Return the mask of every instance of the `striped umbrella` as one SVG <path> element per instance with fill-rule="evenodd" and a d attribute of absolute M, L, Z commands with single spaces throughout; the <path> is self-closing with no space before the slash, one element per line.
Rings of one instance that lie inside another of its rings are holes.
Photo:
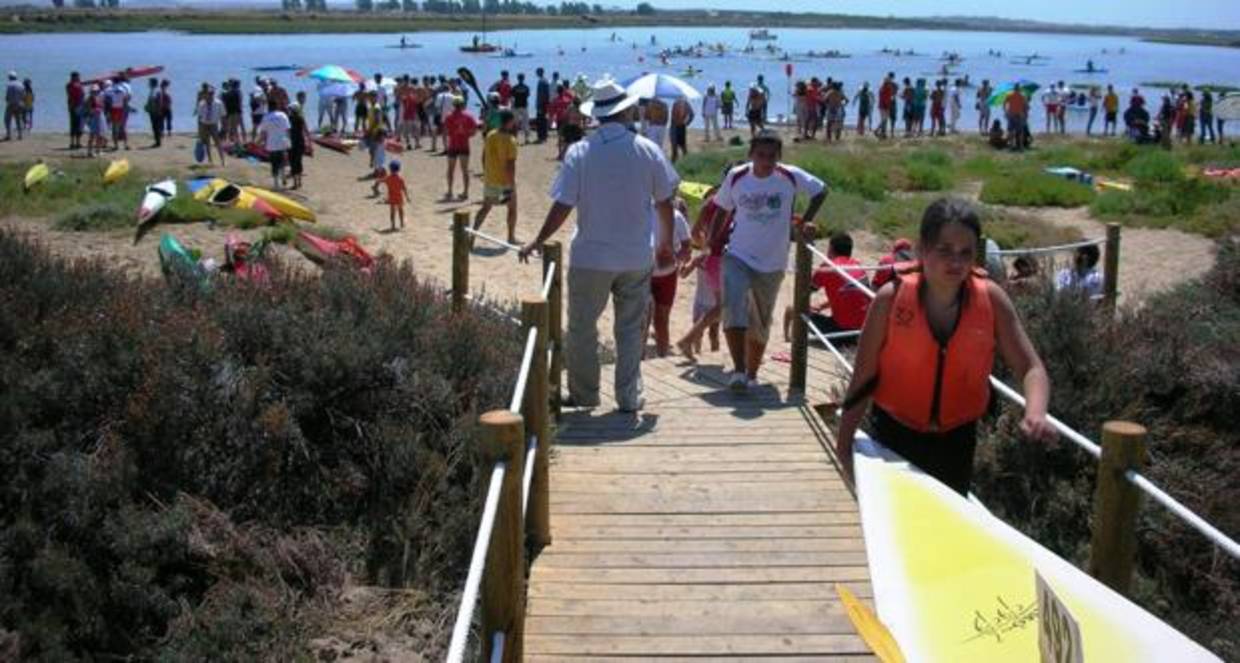
<path fill-rule="evenodd" d="M 330 81 L 360 83 L 365 80 L 365 76 L 355 70 L 346 68 L 336 65 L 324 65 L 317 68 L 311 69 L 307 69 L 297 72 L 297 76 L 302 77 L 308 77 L 323 81 Z"/>
<path fill-rule="evenodd" d="M 1018 88 L 1026 98 L 1030 98 L 1041 87 L 1037 83 L 1026 79 L 1022 79 L 1014 82 L 999 84 L 988 100 L 988 104 L 995 107 L 1002 106 L 1013 91 Z"/>

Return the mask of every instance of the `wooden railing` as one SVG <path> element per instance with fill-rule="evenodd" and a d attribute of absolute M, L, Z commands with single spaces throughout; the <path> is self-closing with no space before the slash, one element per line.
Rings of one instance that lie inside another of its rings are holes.
<path fill-rule="evenodd" d="M 1102 445 L 1097 444 L 1053 416 L 1047 418 L 1060 434 L 1099 460 L 1093 505 L 1091 541 L 1088 572 L 1115 590 L 1127 594 L 1130 586 L 1134 563 L 1136 518 L 1142 493 L 1149 496 L 1234 558 L 1240 559 L 1240 545 L 1162 490 L 1139 472 L 1146 460 L 1146 429 L 1139 424 L 1121 421 L 1108 421 L 1102 425 Z M 804 394 L 807 380 L 808 360 L 808 339 L 810 332 L 838 359 L 850 375 L 854 368 L 833 342 L 833 338 L 856 333 L 825 334 L 814 326 L 809 316 L 813 255 L 842 276 L 854 287 L 873 299 L 873 290 L 833 263 L 810 243 L 798 238 L 795 251 L 794 318 L 790 374 L 791 389 Z M 1005 251 L 1000 255 L 1034 255 L 1073 250 L 1083 245 L 1105 245 L 1103 300 L 1106 306 L 1113 309 L 1118 293 L 1120 225 L 1109 223 L 1106 238 L 1059 246 Z M 1023 407 L 1026 401 L 1020 394 L 992 375 L 991 386 L 1005 398 Z"/>
<path fill-rule="evenodd" d="M 552 442 L 552 418 L 558 416 L 560 402 L 562 277 L 561 246 L 552 242 L 543 248 L 543 276 L 538 296 L 522 299 L 520 324 L 526 332 L 524 351 L 509 409 L 486 412 L 479 419 L 477 460 L 480 476 L 490 476 L 484 492 L 483 512 L 447 656 L 448 663 L 459 663 L 464 658 L 476 604 L 481 593 L 481 661 L 516 662 L 522 659 L 524 612 L 526 597 L 526 543 L 534 552 L 551 543 L 549 475 L 549 455 Z M 453 236 L 452 304 L 458 313 L 468 306 L 468 267 L 472 238 L 467 211 L 454 215 Z"/>

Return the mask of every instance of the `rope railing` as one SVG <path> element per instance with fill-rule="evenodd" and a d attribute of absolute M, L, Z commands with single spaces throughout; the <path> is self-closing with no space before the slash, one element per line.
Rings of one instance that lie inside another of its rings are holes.
<path fill-rule="evenodd" d="M 527 329 L 522 356 L 508 408 L 481 415 L 478 437 L 480 470 L 490 469 L 491 479 L 447 658 L 448 663 L 457 663 L 463 659 L 475 608 L 481 604 L 482 652 L 497 663 L 521 661 L 526 577 L 526 537 L 537 550 L 550 542 L 550 501 L 547 475 L 552 412 L 558 412 L 559 393 L 561 277 L 559 244 L 548 244 L 543 251 L 544 272 L 539 284 L 539 297 L 522 300 L 520 319 L 498 312 Z M 468 291 L 468 267 L 472 235 L 509 248 L 517 247 L 469 228 L 469 214 L 460 211 L 454 216 L 452 299 L 455 311 L 465 311 L 466 302 L 475 301 Z"/>
<path fill-rule="evenodd" d="M 1146 494 L 1217 546 L 1235 558 L 1240 559 L 1240 545 L 1131 467 L 1120 467 L 1120 471 L 1127 484 Z M 1116 461 L 1107 455 L 1103 447 L 1048 413 L 1047 419 L 1059 433 L 1100 461 L 1099 482 L 1106 480 L 1102 473 Z M 801 317 L 810 333 L 814 334 L 843 365 L 851 376 L 853 366 L 832 342 L 830 338 L 814 325 L 810 317 L 802 311 Z M 875 292 L 846 272 L 853 267 L 837 265 L 811 245 L 806 244 L 809 251 L 823 259 L 825 264 L 871 298 L 875 298 Z M 1023 408 L 1026 402 L 1023 396 L 993 375 L 989 379 L 992 386 L 1005 398 Z M 1087 242 L 1042 249 L 1069 250 L 1079 245 L 1089 245 L 1099 243 L 1096 239 Z M 1108 238 L 1101 241 L 1118 246 L 1117 227 L 1113 226 Z M 1127 579 L 1123 577 L 1120 581 L 1126 586 Z M 808 278 L 807 275 L 798 274 L 798 278 Z M 1118 264 L 1112 264 L 1111 269 L 1116 269 Z M 1126 535 L 1131 536 L 1130 528 Z"/>
<path fill-rule="evenodd" d="M 1004 256 L 1025 256 L 1038 255 L 1071 251 L 1081 247 L 1105 245 L 1107 241 L 1106 237 L 1083 240 L 1078 242 L 1042 247 L 1037 247 L 1017 249 L 1006 249 L 991 253 L 995 255 Z"/>

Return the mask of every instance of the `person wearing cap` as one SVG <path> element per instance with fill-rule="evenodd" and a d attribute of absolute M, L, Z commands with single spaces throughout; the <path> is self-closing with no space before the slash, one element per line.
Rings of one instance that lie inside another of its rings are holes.
<path fill-rule="evenodd" d="M 599 120 L 599 129 L 568 148 L 550 193 L 554 201 L 536 238 L 520 250 L 519 257 L 524 262 L 565 223 L 571 211 L 577 209 L 577 228 L 573 237 L 568 275 L 568 326 L 565 357 L 568 374 L 569 406 L 591 407 L 600 404 L 600 364 L 598 354 L 598 320 L 610 298 L 613 302 L 616 357 L 615 394 L 618 409 L 634 413 L 644 405 L 640 366 L 643 348 L 643 320 L 650 293 L 652 268 L 672 264 L 673 211 L 672 203 L 680 178 L 657 145 L 631 131 L 638 99 L 608 77 L 593 85 L 591 99 L 581 106 L 581 112 Z M 650 218 L 656 214 L 655 249 L 652 256 Z"/>
<path fill-rule="evenodd" d="M 469 199 L 470 174 L 469 170 L 470 140 L 478 130 L 480 125 L 477 119 L 466 110 L 466 101 L 460 97 L 453 97 L 453 110 L 443 121 L 445 137 L 445 151 L 447 158 L 447 191 L 443 200 L 451 200 L 453 196 L 455 167 L 459 161 L 462 183 L 462 192 L 459 199 L 463 201 Z"/>
<path fill-rule="evenodd" d="M 827 194 L 825 182 L 798 167 L 780 163 L 782 139 L 774 130 L 762 130 L 750 140 L 749 160 L 728 173 L 713 199 L 718 208 L 734 214 L 734 225 L 723 260 L 724 333 L 735 368 L 728 385 L 734 392 L 743 392 L 757 385 L 757 376 L 766 347 L 775 306 L 787 266 L 788 242 L 793 230 L 793 213 L 796 196 L 804 195 L 810 198 L 801 226 L 803 232 L 812 239 L 814 218 Z"/>
<path fill-rule="evenodd" d="M 476 231 L 481 227 L 492 207 L 496 205 L 505 205 L 507 209 L 507 242 L 514 245 L 518 243 L 515 233 L 517 222 L 517 207 L 515 186 L 516 180 L 516 166 L 518 150 L 515 115 L 511 110 L 505 108 L 498 111 L 497 127 L 486 134 L 483 153 L 484 189 L 483 203 L 475 217 L 473 227 Z"/>
<path fill-rule="evenodd" d="M 908 238 L 897 238 L 892 244 L 890 253 L 879 258 L 878 266 L 889 266 L 889 268 L 876 271 L 873 277 L 873 287 L 876 291 L 888 282 L 895 278 L 898 266 L 905 263 L 911 263 L 914 259 L 913 244 Z"/>
<path fill-rule="evenodd" d="M 6 88 L 4 120 L 5 124 L 6 140 L 12 140 L 12 127 L 16 125 L 18 141 L 22 139 L 24 132 L 24 115 L 25 91 L 15 71 L 9 71 Z"/>

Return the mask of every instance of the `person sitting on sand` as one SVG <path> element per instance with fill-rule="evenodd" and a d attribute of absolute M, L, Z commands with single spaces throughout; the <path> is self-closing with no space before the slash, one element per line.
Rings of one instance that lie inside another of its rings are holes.
<path fill-rule="evenodd" d="M 873 288 L 876 290 L 895 278 L 897 266 L 905 263 L 909 263 L 915 259 L 912 242 L 906 238 L 898 238 L 893 241 L 890 253 L 879 258 L 878 265 L 883 266 L 890 266 L 890 268 L 875 272 L 872 280 Z"/>
<path fill-rule="evenodd" d="M 809 316 L 814 327 L 824 335 L 859 330 L 864 322 L 869 303 L 869 296 L 830 265 L 822 264 L 811 275 L 811 289 L 824 291 L 825 301 L 815 306 L 811 306 Z M 841 267 L 856 266 L 860 264 L 852 257 L 853 241 L 850 235 L 842 232 L 834 235 L 829 240 L 827 258 L 833 264 Z M 790 332 L 796 311 L 790 305 L 785 311 L 783 328 L 785 342 L 791 342 Z M 848 269 L 847 274 L 862 284 L 866 284 L 866 272 L 856 269 Z M 838 339 L 838 344 L 849 344 L 856 338 L 845 337 Z"/>
<path fill-rule="evenodd" d="M 1030 256 L 1023 255 L 1017 257 L 1013 263 L 1013 271 L 1008 277 L 1008 289 L 1014 292 L 1021 292 L 1028 291 L 1035 287 L 1039 273 L 1038 261 Z"/>
<path fill-rule="evenodd" d="M 1057 292 L 1077 292 L 1091 299 L 1101 297 L 1103 293 L 1103 282 L 1102 277 L 1097 268 L 1100 257 L 1099 247 L 1093 244 L 1079 247 L 1074 254 L 1074 259 L 1072 267 L 1061 269 L 1056 276 L 1055 288 Z"/>
<path fill-rule="evenodd" d="M 992 148 L 1002 150 L 1007 147 L 1007 140 L 1000 120 L 996 119 L 992 124 L 989 131 L 989 143 Z"/>

